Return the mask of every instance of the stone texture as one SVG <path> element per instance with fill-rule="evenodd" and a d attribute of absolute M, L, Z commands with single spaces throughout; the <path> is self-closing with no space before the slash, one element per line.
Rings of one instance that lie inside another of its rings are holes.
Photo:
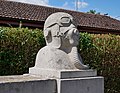
<path fill-rule="evenodd" d="M 56 82 L 58 82 L 57 86 L 58 84 L 58 93 L 104 93 L 104 81 L 103 77 L 86 77 L 84 78 L 79 78 L 75 79 L 77 78 L 71 79 L 58 79 L 58 81 Z"/>
<path fill-rule="evenodd" d="M 56 13 L 54 13 L 47 18 L 44 25 L 44 35 L 46 43 L 46 46 L 39 50 L 36 57 L 35 65 L 34 67 L 29 69 L 29 73 L 35 75 L 39 75 L 42 77 L 53 78 L 61 78 L 61 75 L 64 76 L 60 73 L 67 71 L 65 70 L 69 70 L 69 72 L 74 73 L 72 71 L 80 72 L 79 74 L 82 72 L 77 70 L 89 70 L 89 67 L 86 65 L 84 65 L 81 57 L 77 50 L 77 46 L 79 43 L 79 32 L 77 29 L 76 22 L 75 22 L 73 17 L 67 13 L 59 12 Z M 73 77 L 74 77 L 72 73 L 72 76 L 69 75 L 68 77 Z M 77 78 L 79 76 L 78 74 Z"/>
<path fill-rule="evenodd" d="M 0 93 L 56 93 L 57 89 L 56 91 L 56 80 L 49 80 L 51 79 L 47 80 L 44 80 L 39 77 L 40 78 L 35 77 L 22 75 L 23 76 L 6 76 L 8 77 L 4 76 L 0 77 Z"/>
<path fill-rule="evenodd" d="M 42 77 L 40 78 L 45 78 L 49 79 L 50 78 L 63 79 L 74 78 L 85 77 L 96 76 L 97 75 L 97 71 L 95 70 L 89 69 L 91 70 L 60 70 L 62 71 L 58 70 L 51 70 L 47 69 L 49 70 L 45 69 L 35 68 L 34 67 L 29 69 L 30 71 L 29 70 L 30 73 L 28 74 L 35 76 Z"/>
<path fill-rule="evenodd" d="M 104 93 L 104 81 L 103 77 L 85 77 L 77 78 L 61 79 L 41 79 L 40 77 L 36 77 L 28 75 L 19 75 L 21 76 L 17 75 L 19 76 L 1 76 L 0 79 L 0 93 Z"/>

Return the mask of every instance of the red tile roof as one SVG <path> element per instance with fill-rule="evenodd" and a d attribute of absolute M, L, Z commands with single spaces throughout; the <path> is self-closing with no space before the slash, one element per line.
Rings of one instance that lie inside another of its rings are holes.
<path fill-rule="evenodd" d="M 23 19 L 37 21 L 42 21 L 44 22 L 47 17 L 51 14 L 55 12 L 66 12 L 72 15 L 78 22 L 78 26 L 85 27 L 97 28 L 111 30 L 116 30 L 120 32 L 120 21 L 112 18 L 108 16 L 101 15 L 95 14 L 91 14 L 85 13 L 74 11 L 62 9 L 50 7 L 34 5 L 30 4 L 21 3 L 9 1 L 2 1 L 4 0 L 0 1 L 0 17 L 12 18 Z"/>

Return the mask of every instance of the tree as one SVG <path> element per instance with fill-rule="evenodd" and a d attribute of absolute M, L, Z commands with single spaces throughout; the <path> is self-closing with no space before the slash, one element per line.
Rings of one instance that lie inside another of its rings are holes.
<path fill-rule="evenodd" d="M 86 13 L 93 14 L 102 14 L 100 12 L 96 12 L 96 10 L 91 10 Z"/>
<path fill-rule="evenodd" d="M 96 10 L 91 10 L 86 13 L 92 14 L 96 14 L 108 16 L 108 13 L 102 14 L 100 12 L 96 12 Z"/>
<path fill-rule="evenodd" d="M 96 14 L 96 10 L 91 10 L 86 13 L 95 14 Z"/>

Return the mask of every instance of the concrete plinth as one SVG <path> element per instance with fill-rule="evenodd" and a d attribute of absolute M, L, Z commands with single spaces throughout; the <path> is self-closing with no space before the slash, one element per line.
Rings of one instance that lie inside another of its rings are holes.
<path fill-rule="evenodd" d="M 39 77 L 35 77 L 28 75 L 23 75 L 19 76 L 4 76 L 0 77 L 0 93 L 104 93 L 104 81 L 103 77 L 87 77 L 77 78 L 61 79 L 44 79 Z"/>
<path fill-rule="evenodd" d="M 104 93 L 104 78 L 102 77 L 84 77 L 86 78 L 81 78 L 67 79 L 59 79 L 57 80 L 58 84 L 57 82 L 58 88 L 58 93 Z"/>
<path fill-rule="evenodd" d="M 61 79 L 75 78 L 86 77 L 96 76 L 97 75 L 97 71 L 95 70 L 90 69 L 86 70 L 56 70 L 46 69 L 48 70 L 34 67 L 31 68 L 29 68 L 29 74 L 32 75 L 44 78 L 48 78 Z"/>
<path fill-rule="evenodd" d="M 50 80 L 50 79 L 48 80 L 35 77 L 22 75 L 20 76 L 1 76 L 0 79 L 0 93 L 56 93 L 57 89 L 56 88 L 56 80 Z"/>

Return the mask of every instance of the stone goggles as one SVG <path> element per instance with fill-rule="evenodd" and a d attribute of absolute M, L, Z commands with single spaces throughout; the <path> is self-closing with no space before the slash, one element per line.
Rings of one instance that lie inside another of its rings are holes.
<path fill-rule="evenodd" d="M 66 27 L 70 26 L 71 22 L 72 24 L 76 24 L 73 22 L 73 19 L 69 17 L 62 17 L 54 21 L 53 19 L 54 22 L 53 23 L 51 22 L 53 24 L 49 24 L 46 28 L 49 28 L 55 25 L 56 24 L 57 24 L 62 27 L 64 26 L 68 26 Z"/>
<path fill-rule="evenodd" d="M 68 17 L 62 17 L 59 21 L 58 23 L 60 26 L 67 25 L 67 26 L 71 24 L 72 19 L 71 19 Z"/>

